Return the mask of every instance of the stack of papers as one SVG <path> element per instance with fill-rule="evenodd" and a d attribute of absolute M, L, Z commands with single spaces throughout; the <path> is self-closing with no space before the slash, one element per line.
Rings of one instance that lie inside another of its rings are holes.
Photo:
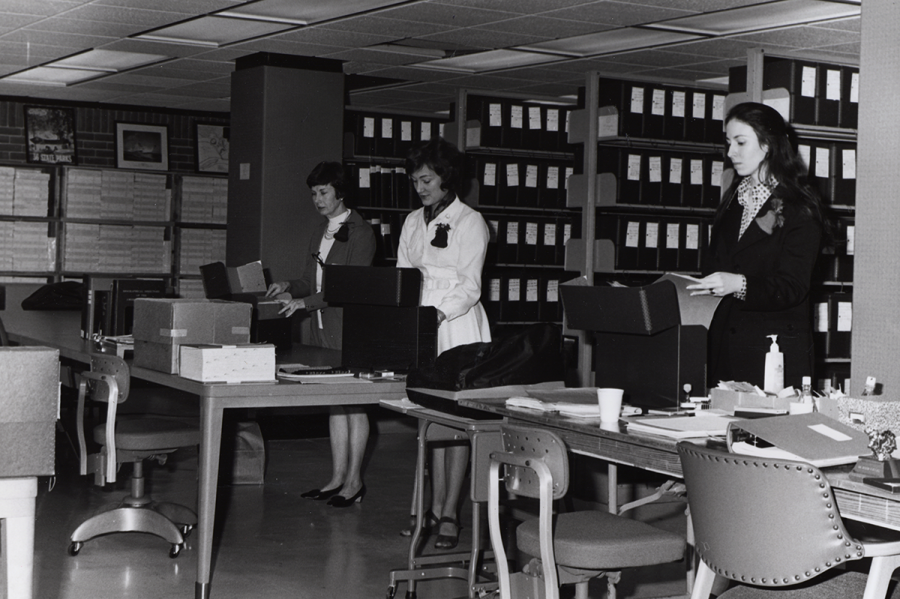
<path fill-rule="evenodd" d="M 586 418 L 600 418 L 599 406 L 596 402 L 592 403 L 556 402 L 543 401 L 532 397 L 513 397 L 506 400 L 507 407 L 516 408 L 522 408 L 551 413 L 558 413 L 563 416 Z M 641 410 L 630 406 L 623 406 L 621 416 L 628 416 L 640 414 Z"/>
<path fill-rule="evenodd" d="M 640 418 L 629 420 L 627 426 L 629 432 L 637 432 L 663 436 L 677 439 L 692 438 L 699 438 L 713 436 L 725 436 L 729 423 L 737 419 L 730 417 L 710 414 L 704 415 L 680 417 Z"/>

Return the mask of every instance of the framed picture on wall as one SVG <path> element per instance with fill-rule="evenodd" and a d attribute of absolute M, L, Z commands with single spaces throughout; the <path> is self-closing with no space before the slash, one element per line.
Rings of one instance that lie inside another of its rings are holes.
<path fill-rule="evenodd" d="M 168 171 L 168 131 L 166 125 L 154 125 L 127 123 L 116 123 L 116 167 L 121 168 L 160 171 Z"/>
<path fill-rule="evenodd" d="M 197 168 L 198 172 L 217 173 L 228 173 L 229 159 L 229 127 L 211 124 L 196 123 L 195 134 Z"/>
<path fill-rule="evenodd" d="M 27 147 L 27 159 L 28 163 L 49 164 L 77 164 L 76 155 L 75 110 L 71 108 L 25 106 L 25 128 Z"/>

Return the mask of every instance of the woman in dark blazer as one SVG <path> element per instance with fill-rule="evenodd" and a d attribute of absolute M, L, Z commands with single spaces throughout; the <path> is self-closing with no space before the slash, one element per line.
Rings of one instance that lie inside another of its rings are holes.
<path fill-rule="evenodd" d="M 745 381 L 763 387 L 765 356 L 772 342 L 766 336 L 775 334 L 784 358 L 784 385 L 800 388 L 802 376 L 813 376 L 813 348 L 809 294 L 813 268 L 818 255 L 825 225 L 819 198 L 806 179 L 804 163 L 790 143 L 788 127 L 776 109 L 757 103 L 742 103 L 732 108 L 726 117 L 726 144 L 728 156 L 738 177 L 727 191 L 715 217 L 704 269 L 707 274 L 700 284 L 689 286 L 695 294 L 709 294 L 723 297 L 712 321 L 709 336 L 708 381 L 711 387 L 723 380 Z"/>
<path fill-rule="evenodd" d="M 305 323 L 310 344 L 331 349 L 342 349 L 342 309 L 329 306 L 323 299 L 322 284 L 328 265 L 370 265 L 374 256 L 376 245 L 375 237 L 370 225 L 356 212 L 345 207 L 344 200 L 347 185 L 342 165 L 335 162 L 322 162 L 314 168 L 307 179 L 317 211 L 326 218 L 315 227 L 306 251 L 310 257 L 301 279 L 272 283 L 266 295 L 277 297 L 285 305 L 280 312 L 289 316 L 298 310 L 304 310 L 309 316 Z M 303 497 L 319 500 L 328 500 L 329 504 L 338 507 L 347 507 L 362 500 L 366 490 L 360 471 L 369 433 L 368 419 L 363 407 L 333 406 L 330 410 L 329 426 L 333 463 L 332 479 L 322 487 L 303 493 Z"/>

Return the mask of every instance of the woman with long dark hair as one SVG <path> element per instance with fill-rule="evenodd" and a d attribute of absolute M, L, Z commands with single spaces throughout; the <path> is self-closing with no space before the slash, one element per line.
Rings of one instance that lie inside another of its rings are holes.
<path fill-rule="evenodd" d="M 708 383 L 713 386 L 722 380 L 734 380 L 763 385 L 766 352 L 772 343 L 767 335 L 778 335 L 777 341 L 784 356 L 784 385 L 800 387 L 802 377 L 813 375 L 813 348 L 809 294 L 813 269 L 826 225 L 818 195 L 807 180 L 804 163 L 791 144 L 789 126 L 775 109 L 761 103 L 742 103 L 733 107 L 725 118 L 726 153 L 737 176 L 725 195 L 716 214 L 703 271 L 707 274 L 700 283 L 688 287 L 695 294 L 708 294 L 723 297 L 712 322 L 709 337 Z"/>

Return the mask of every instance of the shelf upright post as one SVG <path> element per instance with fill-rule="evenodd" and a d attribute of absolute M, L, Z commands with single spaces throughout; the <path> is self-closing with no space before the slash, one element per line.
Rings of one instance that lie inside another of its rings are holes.
<path fill-rule="evenodd" d="M 585 143 L 583 171 L 586 177 L 587 196 L 583 200 L 581 217 L 582 221 L 582 237 L 585 241 L 584 272 L 588 285 L 594 285 L 595 246 L 596 220 L 595 208 L 597 191 L 598 142 L 599 132 L 598 126 L 599 112 L 599 71 L 587 72 L 585 99 L 589 125 Z M 579 345 L 579 376 L 582 386 L 593 386 L 592 367 L 592 346 L 587 331 L 578 331 Z"/>
<path fill-rule="evenodd" d="M 752 48 L 747 50 L 747 75 L 746 88 L 749 101 L 760 103 L 763 101 L 763 87 L 764 59 L 765 51 L 761 48 Z"/>

